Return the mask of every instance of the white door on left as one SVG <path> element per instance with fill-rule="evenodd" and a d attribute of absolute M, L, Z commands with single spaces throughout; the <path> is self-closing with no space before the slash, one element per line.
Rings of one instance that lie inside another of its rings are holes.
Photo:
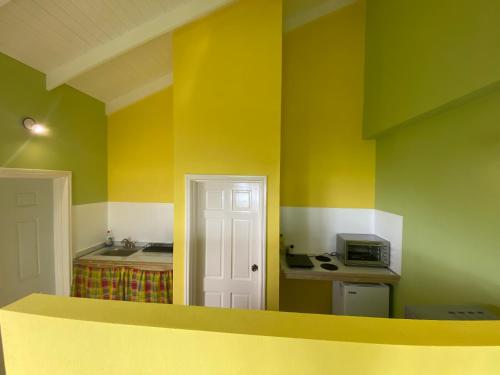
<path fill-rule="evenodd" d="M 0 178 L 0 307 L 1 307 L 32 293 L 39 292 L 50 294 L 55 294 L 54 236 L 53 181 L 48 179 L 22 179 Z"/>

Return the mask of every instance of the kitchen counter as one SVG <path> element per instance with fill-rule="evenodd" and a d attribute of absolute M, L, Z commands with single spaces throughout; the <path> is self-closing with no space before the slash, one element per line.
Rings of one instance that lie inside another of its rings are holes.
<path fill-rule="evenodd" d="M 321 262 L 312 257 L 310 258 L 315 267 L 311 268 L 292 268 L 288 266 L 284 255 L 280 257 L 281 273 L 282 277 L 289 279 L 303 279 L 320 280 L 341 281 L 350 282 L 373 283 L 395 284 L 399 282 L 400 276 L 391 270 L 386 268 L 363 267 L 345 266 L 338 258 L 330 256 L 332 260 L 330 263 L 334 264 L 339 268 L 334 271 L 326 270 L 320 267 Z"/>
<path fill-rule="evenodd" d="M 81 265 L 91 265 L 97 267 L 122 266 L 137 268 L 145 270 L 158 271 L 173 270 L 173 253 L 165 253 L 143 252 L 143 247 L 139 247 L 137 252 L 129 256 L 108 256 L 100 255 L 111 248 L 107 247 L 103 247 L 81 257 L 74 259 L 74 264 Z"/>

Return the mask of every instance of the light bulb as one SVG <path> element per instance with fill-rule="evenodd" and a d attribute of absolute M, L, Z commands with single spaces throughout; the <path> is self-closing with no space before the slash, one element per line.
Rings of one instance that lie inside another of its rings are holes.
<path fill-rule="evenodd" d="M 30 129 L 32 133 L 38 135 L 42 135 L 47 133 L 47 128 L 44 126 L 40 124 L 34 124 Z"/>
<path fill-rule="evenodd" d="M 23 126 L 29 131 L 33 134 L 38 135 L 44 135 L 48 133 L 48 128 L 41 124 L 37 123 L 34 119 L 28 117 L 23 119 Z"/>

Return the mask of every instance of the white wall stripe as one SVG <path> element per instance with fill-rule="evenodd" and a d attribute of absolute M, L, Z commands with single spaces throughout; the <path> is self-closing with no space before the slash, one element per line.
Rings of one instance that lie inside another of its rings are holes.
<path fill-rule="evenodd" d="M 390 268 L 401 274 L 402 253 L 403 217 L 390 213 L 372 209 L 326 208 L 296 207 L 281 207 L 281 224 L 280 231 L 284 236 L 286 245 L 294 244 L 294 252 L 299 253 L 318 254 L 326 252 L 336 251 L 336 234 L 341 233 L 359 233 L 374 234 L 391 241 L 391 263 Z"/>
<path fill-rule="evenodd" d="M 369 233 L 374 234 L 391 241 L 391 269 L 398 273 L 402 273 L 403 216 L 372 209 L 289 207 L 281 207 L 280 232 L 284 234 L 286 245 L 294 244 L 296 253 L 317 254 L 336 250 L 336 233 Z M 104 242 L 107 229 L 111 228 L 117 241 L 130 236 L 134 240 L 141 242 L 173 242 L 174 207 L 172 203 L 101 202 L 89 204 L 73 206 L 72 230 L 74 254 Z"/>
<path fill-rule="evenodd" d="M 173 227 L 174 207 L 172 203 L 141 203 L 119 202 L 109 202 L 108 209 L 109 227 L 113 232 L 116 242 L 126 238 L 131 237 L 133 241 L 144 242 L 173 242 Z"/>
<path fill-rule="evenodd" d="M 402 257 L 403 235 L 403 218 L 402 216 L 382 211 L 376 210 L 375 213 L 375 234 L 391 242 L 391 269 L 400 275 L 402 271 Z"/>
<path fill-rule="evenodd" d="M 328 208 L 294 207 L 281 207 L 281 233 L 283 233 L 287 244 L 293 244 L 295 247 L 295 252 L 317 254 L 336 250 L 336 235 L 339 233 L 373 233 L 374 229 L 374 210 L 368 209 Z"/>
<path fill-rule="evenodd" d="M 79 252 L 104 242 L 108 223 L 108 202 L 98 202 L 100 203 L 95 203 L 80 205 L 73 205 L 72 210 L 72 240 L 73 254 L 77 254 Z"/>

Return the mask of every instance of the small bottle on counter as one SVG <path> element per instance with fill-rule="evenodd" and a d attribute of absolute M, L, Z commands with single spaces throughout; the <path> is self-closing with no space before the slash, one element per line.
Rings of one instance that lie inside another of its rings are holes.
<path fill-rule="evenodd" d="M 113 246 L 114 242 L 111 230 L 107 230 L 106 238 L 105 242 L 105 246 L 109 247 Z"/>

